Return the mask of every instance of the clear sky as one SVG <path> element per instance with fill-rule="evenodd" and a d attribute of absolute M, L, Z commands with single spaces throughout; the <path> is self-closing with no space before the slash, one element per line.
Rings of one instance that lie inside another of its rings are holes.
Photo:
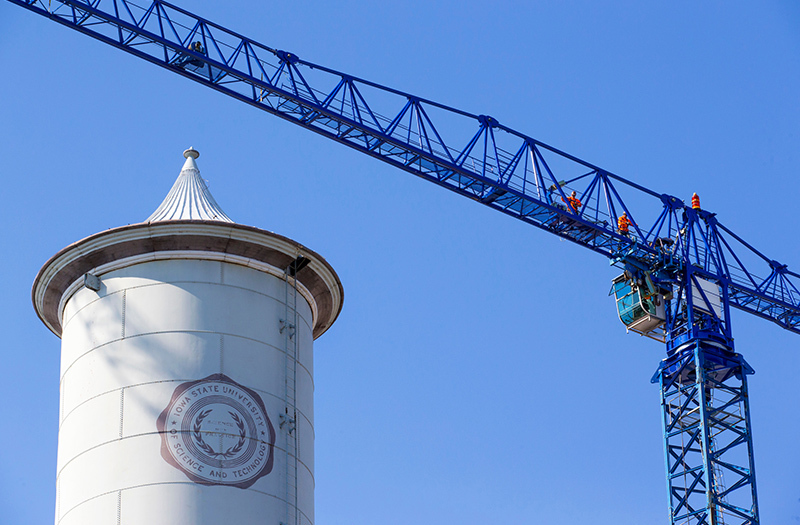
<path fill-rule="evenodd" d="M 603 258 L 5 2 L 0 2 L 0 158 L 3 298 L 0 304 L 4 372 L 0 387 L 0 505 L 3 523 L 49 523 L 54 514 L 60 341 L 41 324 L 31 307 L 30 288 L 39 267 L 62 247 L 104 229 L 144 220 L 162 201 L 183 164 L 182 151 L 192 145 L 201 152 L 198 165 L 217 201 L 233 220 L 288 235 L 323 255 L 339 273 L 345 288 L 345 307 L 335 326 L 316 342 L 316 515 L 318 524 L 507 523 L 667 523 L 667 509 L 658 388 L 649 381 L 665 351 L 661 344 L 626 333 L 607 294 L 616 271 Z M 723 223 L 771 257 L 800 270 L 800 248 L 797 243 L 800 147 L 800 4 L 793 1 L 615 2 L 570 0 L 555 2 L 462 1 L 222 2 L 187 0 L 179 5 L 270 46 L 294 52 L 302 58 L 478 114 L 490 114 L 507 125 L 654 190 L 688 199 L 695 190 Z M 800 523 L 800 338 L 768 322 L 735 311 L 733 321 L 737 347 L 756 371 L 749 384 L 762 523 Z"/>

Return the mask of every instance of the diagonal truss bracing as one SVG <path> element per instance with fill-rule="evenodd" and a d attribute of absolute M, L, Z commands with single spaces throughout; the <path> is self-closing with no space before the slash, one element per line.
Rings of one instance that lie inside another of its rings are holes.
<path fill-rule="evenodd" d="M 721 347 L 697 342 L 684 348 L 663 362 L 655 378 L 661 385 L 664 437 L 670 516 L 671 525 L 755 525 L 759 522 L 746 377 L 752 371 L 741 356 Z"/>
<path fill-rule="evenodd" d="M 617 261 L 655 270 L 669 268 L 672 278 L 686 265 L 696 265 L 728 289 L 729 305 L 773 321 L 788 330 L 800 333 L 800 275 L 762 254 L 717 221 L 714 214 L 693 210 L 675 197 L 655 192 L 502 125 L 492 117 L 469 113 L 308 62 L 288 52 L 269 47 L 161 0 L 142 0 L 141 4 L 126 0 L 8 0 L 30 10 L 268 112 L 299 125 Z M 624 211 L 633 222 L 628 235 L 620 235 L 616 221 Z M 581 204 L 576 210 L 567 199 L 573 190 Z"/>

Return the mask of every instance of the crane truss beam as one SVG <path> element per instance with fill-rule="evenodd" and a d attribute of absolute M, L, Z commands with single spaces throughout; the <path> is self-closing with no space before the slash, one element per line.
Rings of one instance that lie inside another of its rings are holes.
<path fill-rule="evenodd" d="M 265 46 L 166 2 L 151 0 L 140 6 L 129 0 L 8 0 L 19 5 L 153 63 L 334 140 L 615 260 L 653 269 L 663 267 L 665 258 L 678 268 L 689 264 L 700 266 L 729 290 L 729 305 L 775 322 L 787 330 L 800 333 L 800 276 L 768 258 L 717 222 L 712 213 L 702 216 L 714 232 L 681 254 L 678 243 L 665 251 L 662 240 L 679 238 L 686 213 L 694 213 L 681 200 L 643 187 L 507 127 L 489 116 L 472 114 L 305 61 L 292 54 Z M 632 220 L 631 232 L 623 236 L 615 224 L 622 211 Z M 568 192 L 575 190 L 581 204 L 576 210 L 569 202 Z M 660 209 L 659 215 L 648 217 L 648 212 Z"/>

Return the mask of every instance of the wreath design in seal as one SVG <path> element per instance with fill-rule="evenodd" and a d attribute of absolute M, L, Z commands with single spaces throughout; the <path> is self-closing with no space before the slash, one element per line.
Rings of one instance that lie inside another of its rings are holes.
<path fill-rule="evenodd" d="M 262 399 L 257 392 L 242 385 L 222 374 L 214 374 L 202 379 L 181 384 L 175 390 L 168 404 L 157 420 L 157 428 L 162 438 L 161 455 L 165 461 L 182 472 L 192 481 L 206 485 L 221 485 L 247 488 L 272 471 L 274 460 L 275 431 Z"/>
<path fill-rule="evenodd" d="M 237 443 L 223 452 L 216 452 L 210 445 L 206 444 L 203 438 L 202 425 L 203 420 L 212 412 L 212 408 L 199 413 L 195 420 L 193 427 L 193 436 L 196 441 L 197 445 L 211 457 L 221 457 L 226 459 L 236 455 L 244 446 L 246 439 L 246 432 L 243 420 L 234 412 L 230 411 L 228 413 L 235 422 L 239 431 L 239 439 Z"/>

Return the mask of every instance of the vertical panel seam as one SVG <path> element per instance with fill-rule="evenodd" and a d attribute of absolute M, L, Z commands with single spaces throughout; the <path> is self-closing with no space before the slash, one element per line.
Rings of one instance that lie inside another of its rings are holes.
<path fill-rule="evenodd" d="M 126 311 L 127 295 L 127 290 L 124 290 L 122 297 L 122 317 L 121 336 L 124 340 L 125 336 Z"/>
<path fill-rule="evenodd" d="M 119 437 L 121 440 L 123 436 L 124 406 L 124 394 L 125 388 L 123 387 L 120 391 L 120 408 L 119 431 Z"/>

